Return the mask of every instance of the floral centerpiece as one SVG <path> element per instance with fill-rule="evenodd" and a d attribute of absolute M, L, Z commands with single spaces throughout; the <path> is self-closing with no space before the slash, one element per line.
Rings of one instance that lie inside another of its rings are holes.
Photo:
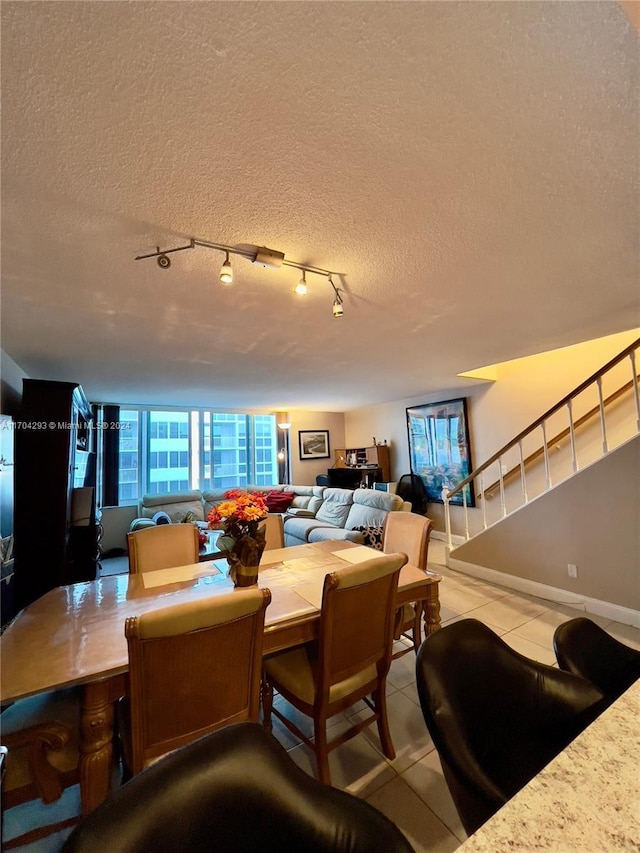
<path fill-rule="evenodd" d="M 212 509 L 208 515 L 209 527 L 223 527 L 224 534 L 217 540 L 218 549 L 226 552 L 230 569 L 229 574 L 236 586 L 245 586 L 255 584 L 257 580 L 259 562 L 265 547 L 265 525 L 258 524 L 268 516 L 268 509 L 263 494 L 244 492 L 238 488 L 225 492 L 224 500 Z"/>

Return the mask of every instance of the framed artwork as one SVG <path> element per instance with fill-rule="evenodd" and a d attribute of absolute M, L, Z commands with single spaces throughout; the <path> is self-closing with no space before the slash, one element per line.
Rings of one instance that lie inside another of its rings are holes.
<path fill-rule="evenodd" d="M 330 454 L 329 437 L 329 431 L 325 430 L 302 430 L 298 432 L 300 457 L 300 460 L 329 458 Z"/>
<path fill-rule="evenodd" d="M 461 398 L 406 408 L 411 473 L 419 475 L 424 482 L 428 501 L 443 503 L 442 490 L 450 490 L 467 477 L 472 471 L 467 417 L 466 398 Z M 476 506 L 472 482 L 464 487 L 466 506 Z M 463 491 L 452 497 L 451 505 L 463 505 Z"/>

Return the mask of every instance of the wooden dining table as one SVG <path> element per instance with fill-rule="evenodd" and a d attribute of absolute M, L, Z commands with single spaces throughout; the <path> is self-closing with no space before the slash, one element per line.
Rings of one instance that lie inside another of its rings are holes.
<path fill-rule="evenodd" d="M 114 703 L 127 693 L 128 650 L 124 630 L 125 618 L 176 604 L 231 592 L 234 586 L 228 577 L 226 560 L 215 561 L 132 575 L 126 574 L 55 588 L 21 611 L 0 637 L 1 672 L 0 701 L 4 704 L 56 689 L 82 685 L 80 725 L 80 784 L 83 815 L 91 811 L 109 794 L 113 749 Z M 264 552 L 260 567 L 258 586 L 270 588 L 272 597 L 265 619 L 264 654 L 294 647 L 317 638 L 324 577 L 327 573 L 380 553 L 374 550 L 343 541 L 327 541 Z M 398 606 L 419 599 L 425 603 L 425 634 L 431 634 L 440 627 L 438 587 L 440 576 L 407 564 L 401 571 L 397 595 Z"/>

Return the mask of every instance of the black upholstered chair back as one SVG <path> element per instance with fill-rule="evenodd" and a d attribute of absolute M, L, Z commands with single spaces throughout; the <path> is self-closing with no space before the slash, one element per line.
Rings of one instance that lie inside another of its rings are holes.
<path fill-rule="evenodd" d="M 424 483 L 419 475 L 415 474 L 405 474 L 400 477 L 396 489 L 396 494 L 406 501 L 412 503 L 412 512 L 421 515 L 426 514 L 427 504 L 427 495 Z"/>
<path fill-rule="evenodd" d="M 521 788 L 597 716 L 604 706 L 603 694 L 594 686 L 580 678 L 526 658 L 513 650 L 492 631 L 478 620 L 468 619 L 449 625 L 427 638 L 420 648 L 416 665 L 418 691 L 424 718 L 440 757 L 445 777 L 465 830 L 471 834 Z"/>
<path fill-rule="evenodd" d="M 640 677 L 640 651 L 629 647 L 615 639 L 591 620 L 585 617 L 578 617 L 561 624 L 554 633 L 554 647 L 559 666 L 564 670 L 573 673 L 589 680 L 611 699 L 617 698 Z"/>
<path fill-rule="evenodd" d="M 281 853 L 285 850 L 324 853 L 413 853 L 413 849 L 398 828 L 376 809 L 352 795 L 321 784 L 296 766 L 279 744 L 257 723 L 243 723 L 217 731 L 171 754 L 137 776 L 113 794 L 72 832 L 63 847 L 63 853 L 206 853 Z"/>

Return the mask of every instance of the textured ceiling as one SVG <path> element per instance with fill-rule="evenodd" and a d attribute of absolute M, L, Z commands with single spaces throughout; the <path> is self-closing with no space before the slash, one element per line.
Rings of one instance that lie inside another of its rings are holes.
<path fill-rule="evenodd" d="M 80 381 L 92 400 L 338 411 L 463 385 L 456 373 L 640 326 L 638 36 L 619 5 L 611 2 L 64 2 L 5 2 L 2 10 L 2 349 L 32 377 Z M 264 270 L 234 256 L 235 286 L 218 284 L 221 253 L 203 248 L 176 254 L 165 272 L 153 260 L 133 261 L 139 253 L 181 244 L 190 236 L 233 245 L 268 245 L 297 262 L 338 271 L 346 307 L 343 319 L 332 318 L 332 291 L 325 278 L 308 276 L 309 296 L 295 297 L 296 269 Z"/>

